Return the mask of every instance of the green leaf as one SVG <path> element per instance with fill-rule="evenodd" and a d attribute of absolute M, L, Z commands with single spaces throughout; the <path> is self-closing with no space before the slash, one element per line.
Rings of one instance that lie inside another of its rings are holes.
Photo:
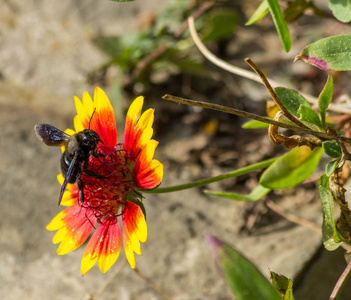
<path fill-rule="evenodd" d="M 335 171 L 339 162 L 340 162 L 340 159 L 335 159 L 337 160 L 333 160 L 329 162 L 326 166 L 325 170 L 326 176 L 330 177 Z"/>
<path fill-rule="evenodd" d="M 342 22 L 347 23 L 351 21 L 351 1 L 349 0 L 329 0 L 329 7 L 336 19 L 337 19 Z"/>
<path fill-rule="evenodd" d="M 341 35 L 325 38 L 318 41 L 305 47 L 299 55 L 295 57 L 295 60 L 300 59 L 305 62 L 324 70 L 328 70 L 345 71 L 351 70 L 351 34 L 347 34 L 345 35 Z"/>
<path fill-rule="evenodd" d="M 322 144 L 323 149 L 325 153 L 329 156 L 333 158 L 337 158 L 341 157 L 342 153 L 342 151 L 338 143 L 334 141 L 324 141 Z"/>
<path fill-rule="evenodd" d="M 302 104 L 299 109 L 298 112 L 301 115 L 300 119 L 302 123 L 315 130 L 321 129 L 322 127 L 320 119 L 318 115 L 313 109 L 308 106 L 307 106 L 304 104 Z"/>
<path fill-rule="evenodd" d="M 269 7 L 270 12 L 282 43 L 285 51 L 289 53 L 291 46 L 291 40 L 289 32 L 281 9 L 279 5 L 279 1 L 277 0 L 267 0 Z"/>
<path fill-rule="evenodd" d="M 314 171 L 317 166 L 323 151 L 321 148 L 317 148 L 312 151 L 306 146 L 301 146 L 303 147 L 296 148 L 279 158 L 268 168 L 264 172 L 261 177 L 259 183 L 263 186 L 267 188 L 274 189 L 286 189 L 295 186 L 299 184 L 309 177 Z"/>
<path fill-rule="evenodd" d="M 246 26 L 251 25 L 255 23 L 261 19 L 269 12 L 269 8 L 267 0 L 263 0 L 255 11 L 250 18 L 245 24 Z"/>
<path fill-rule="evenodd" d="M 208 23 L 210 28 L 208 30 L 207 34 L 204 35 L 203 40 L 206 41 L 214 41 L 222 39 L 227 38 L 233 35 L 234 30 L 237 24 L 237 17 L 235 11 L 230 10 L 226 10 L 216 11 L 212 14 L 210 19 Z"/>
<path fill-rule="evenodd" d="M 300 115 L 298 111 L 301 105 L 303 105 L 309 108 L 311 108 L 310 104 L 308 102 L 303 96 L 296 91 L 295 90 L 282 87 L 276 87 L 275 91 L 278 97 L 286 109 L 293 115 L 299 118 L 300 118 Z"/>
<path fill-rule="evenodd" d="M 235 295 L 237 300 L 251 300 L 255 299 L 266 300 L 282 300 L 281 296 L 263 275 L 258 270 L 251 262 L 238 252 L 225 243 L 213 236 L 207 234 L 206 238 L 211 248 L 216 264 L 220 270 L 227 284 Z"/>
<path fill-rule="evenodd" d="M 246 122 L 242 125 L 242 128 L 247 129 L 257 129 L 268 128 L 269 126 L 269 124 L 265 123 L 255 120 L 251 120 Z"/>
<path fill-rule="evenodd" d="M 283 275 L 280 275 L 274 272 L 270 271 L 271 278 L 273 286 L 280 292 L 280 294 L 284 295 L 284 300 L 294 300 L 293 293 L 293 288 L 292 290 L 293 284 L 292 280 L 288 278 Z"/>
<path fill-rule="evenodd" d="M 330 74 L 328 77 L 328 79 L 320 95 L 319 94 L 319 99 L 318 103 L 321 116 L 322 128 L 325 129 L 325 121 L 327 108 L 328 108 L 330 103 L 331 103 L 333 91 L 333 78 Z"/>
<path fill-rule="evenodd" d="M 226 192 L 221 192 L 205 190 L 204 193 L 221 197 L 238 201 L 257 201 L 261 199 L 261 198 L 269 193 L 270 189 L 268 189 L 260 185 L 259 185 L 254 189 L 252 190 L 250 194 L 245 195 L 241 194 Z"/>
<path fill-rule="evenodd" d="M 136 0 L 111 0 L 109 1 L 118 2 L 131 2 Z"/>
<path fill-rule="evenodd" d="M 318 184 L 321 200 L 323 212 L 322 236 L 322 240 L 325 247 L 328 251 L 332 251 L 337 249 L 345 240 L 336 229 L 334 217 L 334 200 L 331 192 L 329 188 L 329 179 L 326 175 L 322 175 L 318 180 Z"/>

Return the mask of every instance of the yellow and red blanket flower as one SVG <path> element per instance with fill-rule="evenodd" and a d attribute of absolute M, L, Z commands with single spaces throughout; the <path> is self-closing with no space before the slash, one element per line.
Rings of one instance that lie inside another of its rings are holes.
<path fill-rule="evenodd" d="M 95 229 L 86 247 L 81 264 L 81 272 L 83 276 L 97 261 L 101 271 L 105 273 L 116 261 L 119 255 L 122 242 L 122 237 L 126 257 L 131 267 L 135 268 L 135 260 L 134 253 L 141 254 L 140 242 L 145 242 L 147 238 L 147 228 L 144 214 L 140 205 L 142 197 L 137 188 L 150 189 L 155 188 L 161 183 L 163 176 L 163 165 L 152 157 L 158 142 L 152 139 L 153 129 L 154 109 L 148 109 L 142 115 L 143 97 L 136 98 L 129 108 L 126 118 L 124 140 L 124 144 L 117 144 L 117 131 L 113 109 L 108 98 L 102 89 L 96 87 L 93 101 L 87 92 L 83 92 L 82 103 L 79 98 L 74 97 L 77 113 L 74 119 L 75 131 L 67 128 L 66 133 L 73 134 L 87 128 L 95 108 L 95 113 L 91 121 L 90 128 L 98 133 L 103 143 L 99 143 L 98 151 L 105 156 L 99 157 L 90 156 L 88 169 L 106 177 L 106 179 L 99 179 L 86 175 L 83 171 L 82 178 L 84 185 L 84 204 L 80 203 L 78 187 L 76 183 L 67 185 L 61 204 L 69 207 L 62 211 L 47 225 L 47 229 L 51 231 L 58 230 L 53 239 L 53 244 L 60 243 L 57 252 L 60 256 L 66 254 L 81 246 Z M 57 180 L 62 184 L 64 179 L 60 173 Z M 118 221 L 119 217 L 121 219 L 123 236 Z"/>

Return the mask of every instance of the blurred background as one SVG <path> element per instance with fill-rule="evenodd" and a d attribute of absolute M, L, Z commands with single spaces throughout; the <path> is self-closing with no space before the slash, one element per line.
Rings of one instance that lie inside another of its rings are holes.
<path fill-rule="evenodd" d="M 60 187 L 56 179 L 59 169 L 60 149 L 46 147 L 37 140 L 32 127 L 38 123 L 49 123 L 61 129 L 72 128 L 75 111 L 73 95 L 80 97 L 85 90 L 92 95 L 96 86 L 103 88 L 113 104 L 117 119 L 119 142 L 123 137 L 125 112 L 132 100 L 139 95 L 145 96 L 144 109 L 155 107 L 154 138 L 160 142 L 155 155 L 165 166 L 163 187 L 180 184 L 218 175 L 284 153 L 284 148 L 271 145 L 265 130 L 245 130 L 240 127 L 247 120 L 222 113 L 176 104 L 162 100 L 162 95 L 168 94 L 230 106 L 265 116 L 268 94 L 262 85 L 224 71 L 204 59 L 189 35 L 185 18 L 191 14 L 197 15 L 196 27 L 202 39 L 213 53 L 236 66 L 248 69 L 243 59 L 248 56 L 269 76 L 287 86 L 317 96 L 326 81 L 326 73 L 300 62 L 293 63 L 293 59 L 307 44 L 324 37 L 348 32 L 349 26 L 307 12 L 289 27 L 293 41 L 292 51 L 285 54 L 269 14 L 254 26 L 244 25 L 261 1 L 199 1 L 153 0 L 118 3 L 105 0 L 91 1 L 2 0 L 0 4 L 0 187 L 1 194 L 0 241 L 0 298 L 6 299 L 166 299 L 125 264 L 123 251 L 114 266 L 104 276 L 96 266 L 83 277 L 79 271 L 84 246 L 65 256 L 56 256 L 57 245 L 51 243 L 54 234 L 44 228 L 61 209 L 56 205 Z M 266 201 L 274 201 L 285 210 L 320 225 L 322 221 L 321 208 L 315 182 L 310 182 L 296 188 L 273 192 L 260 201 L 252 203 L 237 202 L 205 195 L 200 188 L 167 194 L 145 195 L 148 224 L 148 242 L 142 245 L 143 255 L 137 257 L 137 266 L 140 272 L 176 299 L 234 299 L 215 267 L 203 234 L 213 234 L 226 241 L 253 261 L 266 277 L 269 269 L 295 279 L 296 297 L 302 299 L 326 299 L 345 266 L 341 252 L 326 253 L 321 247 L 321 235 L 288 221 L 267 207 Z M 206 189 L 249 193 L 256 185 L 260 174 L 256 172 L 210 185 Z M 339 73 L 333 78 L 343 93 L 350 93 L 349 73 Z M 327 1 L 313 1 L 321 10 L 327 10 Z"/>

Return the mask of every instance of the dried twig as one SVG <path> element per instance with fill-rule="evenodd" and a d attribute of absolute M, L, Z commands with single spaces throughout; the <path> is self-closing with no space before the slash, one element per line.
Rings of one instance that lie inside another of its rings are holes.
<path fill-rule="evenodd" d="M 162 98 L 166 100 L 188 105 L 201 107 L 219 111 L 239 116 L 255 120 L 274 125 L 294 131 L 306 134 L 312 135 L 322 140 L 341 140 L 344 142 L 351 144 L 351 139 L 341 136 L 341 137 L 328 134 L 324 132 L 319 132 L 308 129 L 295 126 L 276 121 L 254 114 L 250 113 L 237 109 L 211 103 L 182 98 L 166 94 Z"/>
<path fill-rule="evenodd" d="M 341 275 L 338 280 L 329 298 L 329 300 L 333 300 L 336 299 L 337 296 L 344 283 L 344 282 L 350 273 L 351 269 L 351 259 L 350 261 Z"/>
<path fill-rule="evenodd" d="M 157 285 L 150 279 L 148 278 L 144 275 L 136 268 L 134 270 L 137 275 L 142 279 L 155 290 L 165 297 L 166 298 L 170 300 L 174 300 L 174 298 L 162 289 Z"/>
<path fill-rule="evenodd" d="M 283 217 L 289 221 L 300 225 L 310 229 L 313 231 L 318 233 L 321 234 L 321 228 L 315 224 L 311 222 L 296 216 L 296 215 L 291 214 L 286 212 L 273 202 L 269 200 L 267 202 L 266 200 L 266 205 L 272 210 Z"/>
<path fill-rule="evenodd" d="M 308 128 L 306 125 L 301 122 L 286 109 L 270 84 L 268 80 L 261 70 L 254 63 L 250 58 L 245 58 L 245 62 L 258 74 L 263 83 L 270 94 L 272 98 L 275 103 L 288 119 L 299 127 Z"/>
<path fill-rule="evenodd" d="M 119 272 L 126 262 L 128 260 L 124 259 L 121 259 L 123 260 L 120 260 L 117 266 L 116 266 L 111 274 L 104 283 L 98 290 L 95 296 L 93 296 L 93 299 L 99 299 L 107 287 L 109 285 Z"/>

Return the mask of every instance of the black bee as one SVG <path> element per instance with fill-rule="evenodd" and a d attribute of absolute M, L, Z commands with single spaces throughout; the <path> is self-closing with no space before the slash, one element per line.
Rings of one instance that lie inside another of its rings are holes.
<path fill-rule="evenodd" d="M 90 122 L 95 112 L 94 110 L 89 122 L 89 128 L 74 134 L 71 136 L 49 124 L 37 124 L 34 128 L 36 134 L 39 140 L 48 146 L 54 146 L 59 147 L 65 145 L 65 150 L 61 157 L 61 172 L 65 178 L 60 193 L 58 203 L 60 205 L 62 197 L 68 183 L 72 183 L 77 182 L 81 204 L 82 206 L 84 202 L 84 194 L 83 192 L 84 184 L 81 179 L 82 173 L 82 169 L 88 176 L 92 176 L 99 179 L 103 179 L 107 177 L 98 174 L 88 169 L 88 163 L 90 155 L 97 157 L 104 156 L 97 151 L 97 144 L 102 141 L 98 134 L 94 130 L 90 129 Z"/>

